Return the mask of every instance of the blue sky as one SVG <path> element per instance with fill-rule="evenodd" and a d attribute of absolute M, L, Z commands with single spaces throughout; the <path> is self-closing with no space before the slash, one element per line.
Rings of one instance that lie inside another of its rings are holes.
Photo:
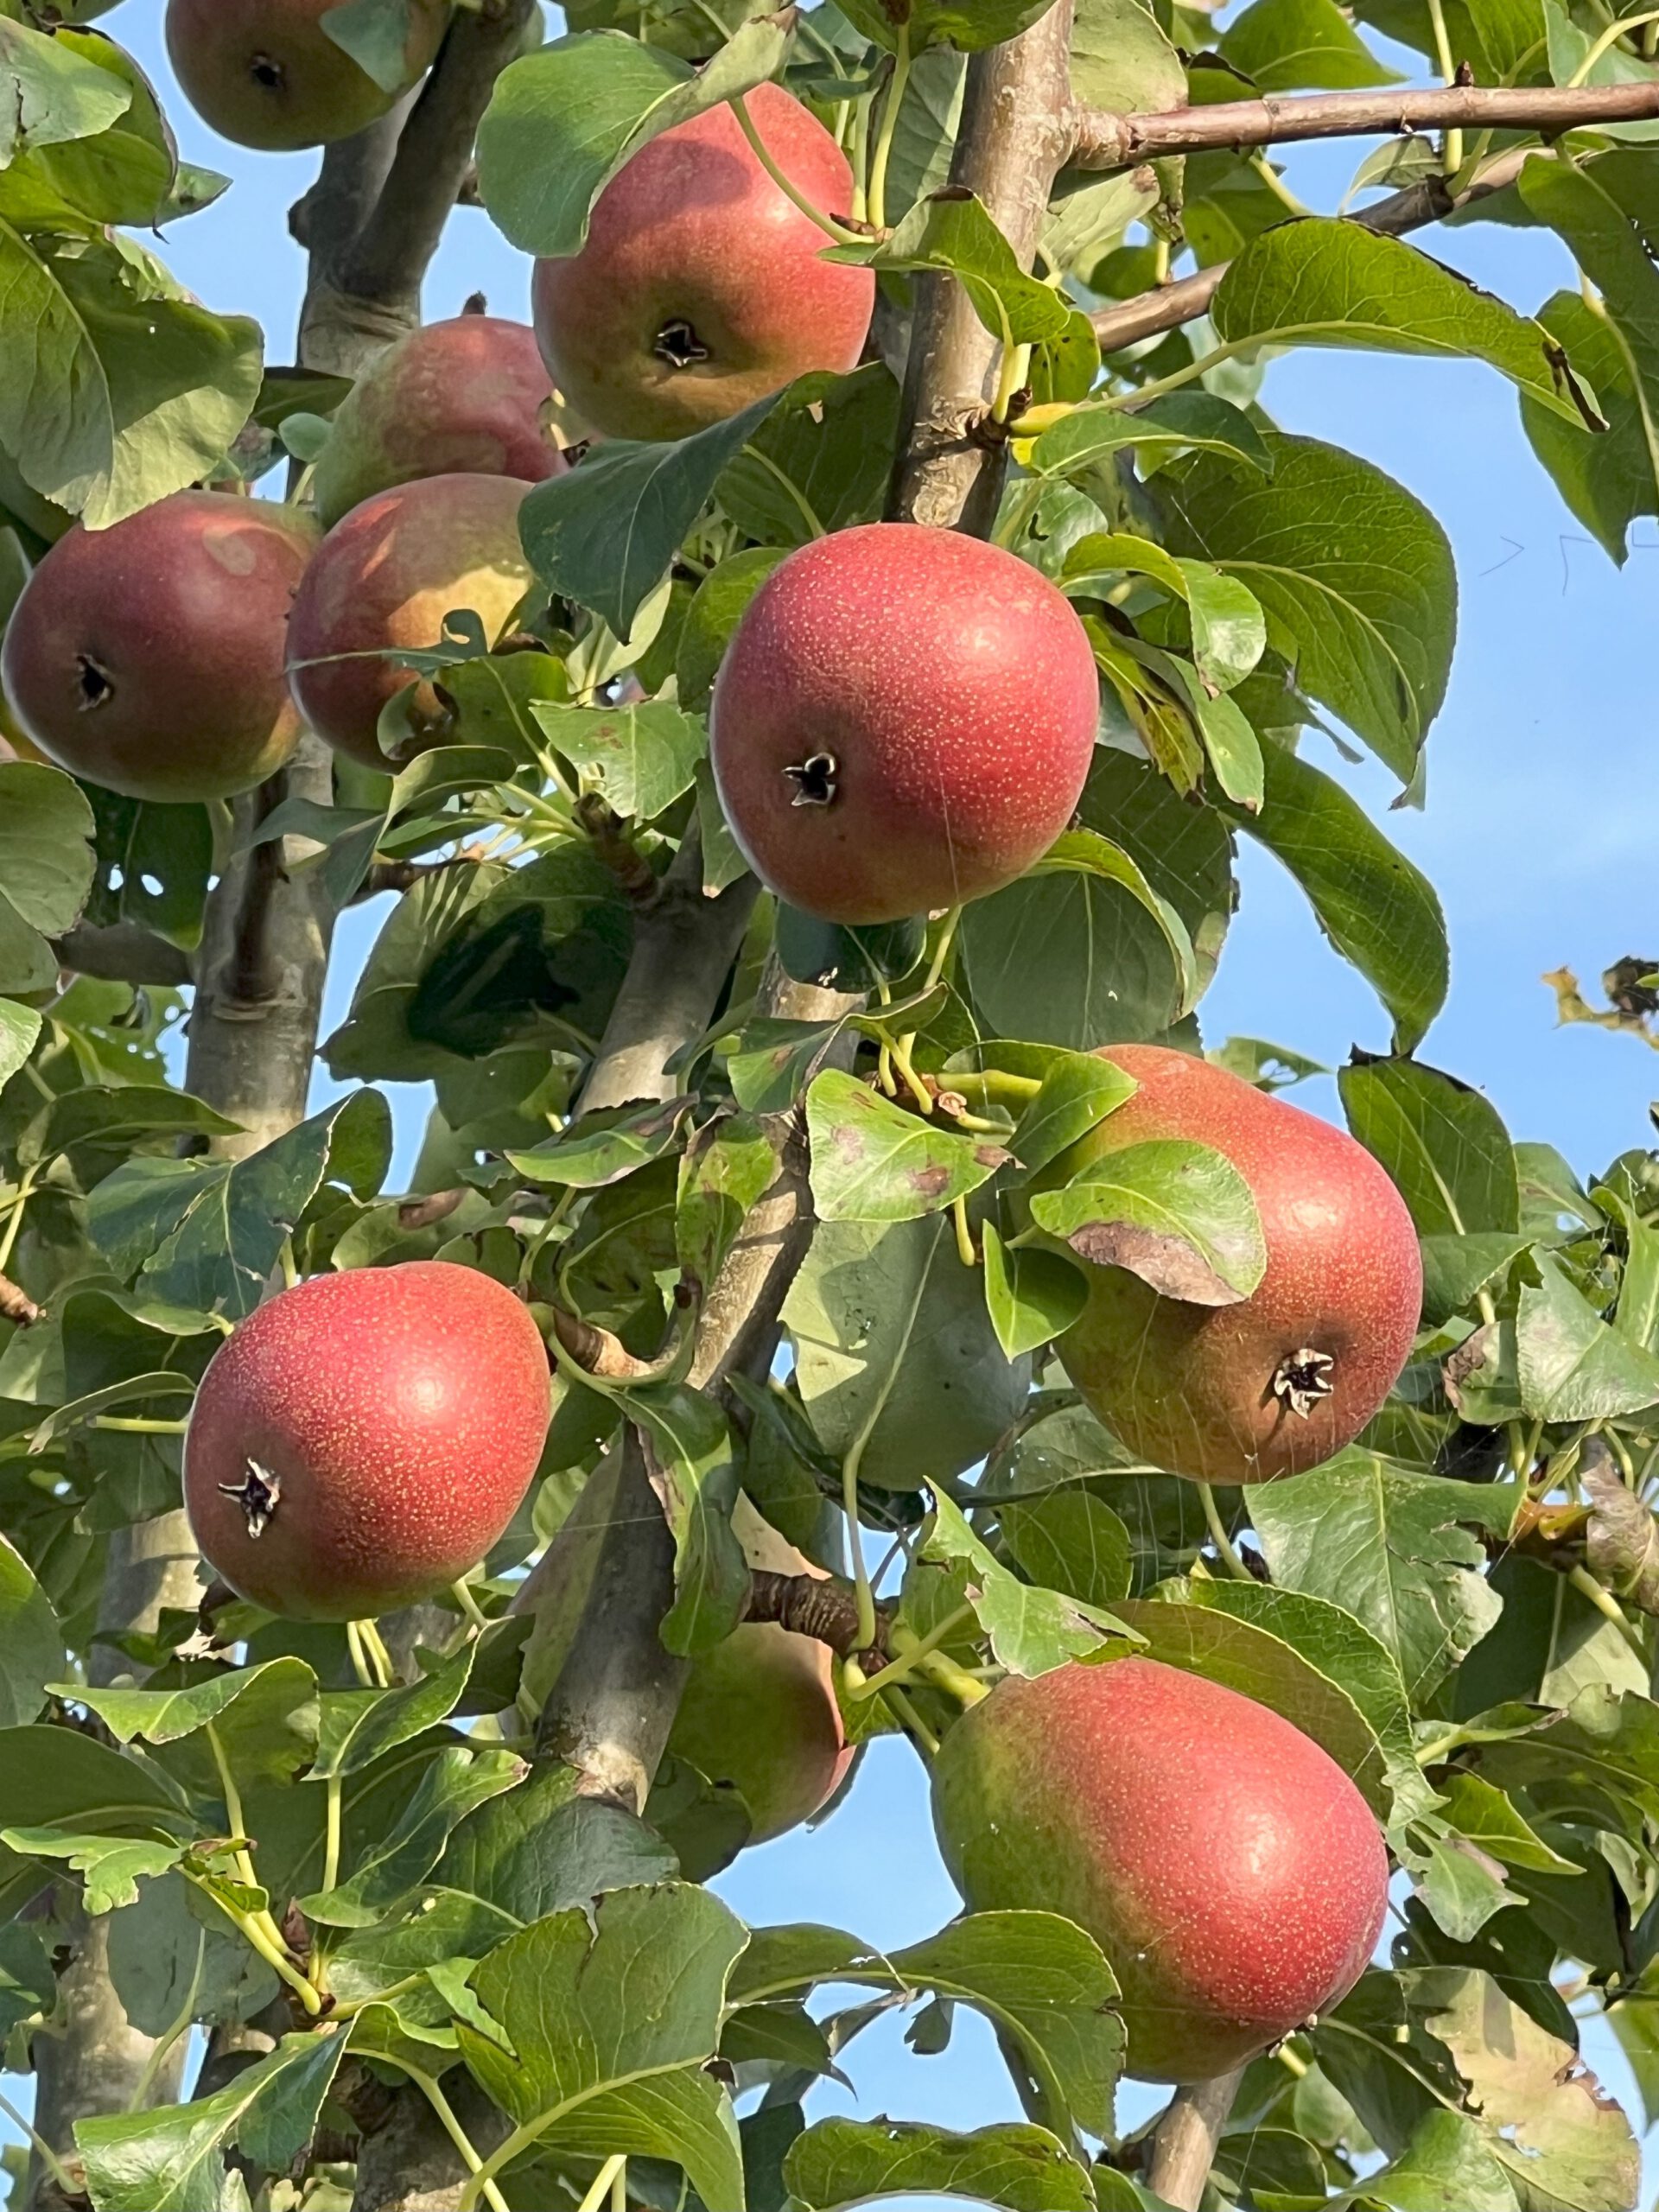
<path fill-rule="evenodd" d="M 1659 1091 L 1659 1058 L 1635 1039 L 1585 1027 L 1559 1030 L 1541 971 L 1567 963 L 1589 985 L 1621 954 L 1659 955 L 1653 857 L 1653 655 L 1659 526 L 1644 521 L 1622 572 L 1583 534 L 1530 454 L 1510 386 L 1478 365 L 1308 352 L 1274 365 L 1263 398 L 1282 426 L 1352 448 L 1401 480 L 1439 515 L 1454 545 L 1463 603 L 1451 694 L 1429 740 L 1427 809 L 1387 817 L 1390 832 L 1436 883 L 1446 906 L 1452 947 L 1452 992 L 1422 1055 L 1489 1092 L 1516 1136 L 1552 1141 L 1585 1173 L 1652 1136 L 1645 1109 Z M 830 1823 L 748 1853 L 718 1886 L 752 1920 L 825 1919 L 887 1948 L 930 1934 L 957 1909 L 932 1844 L 924 1776 L 905 1745 L 875 1745 L 849 1802 Z M 274 361 L 289 359 L 303 271 L 284 216 L 313 174 L 315 156 L 261 156 L 224 147 L 183 106 L 161 53 L 158 6 L 138 0 L 107 24 L 153 73 L 187 157 L 229 170 L 238 181 L 222 202 L 177 227 L 162 249 L 171 268 L 212 307 L 258 316 Z M 1211 1042 L 1236 1031 L 1268 1038 L 1338 1065 L 1354 1045 L 1386 1050 L 1389 1024 L 1368 989 L 1322 942 L 1297 889 L 1265 855 L 1245 849 L 1241 912 L 1202 1018 Z M 893 2019 L 871 2029 L 849 2054 L 861 2111 L 970 2126 L 1019 2113 L 988 2032 L 963 2015 L 945 2058 L 912 2059 Z M 1525 311 L 1575 278 L 1563 251 L 1548 234 L 1485 226 L 1432 236 L 1439 256 Z M 478 212 L 461 211 L 454 219 L 426 288 L 427 317 L 449 315 L 477 289 L 501 315 L 525 313 L 528 267 Z M 1334 209 L 1364 148 L 1319 148 L 1295 158 L 1290 179 L 1311 206 Z M 382 914 L 365 907 L 341 925 L 327 1023 L 338 1021 Z M 1370 767 L 1340 772 L 1379 814 L 1394 797 L 1386 775 Z M 424 1107 L 415 1090 L 398 1099 L 401 1163 L 412 1160 Z M 1634 2112 L 1619 2057 L 1600 2036 L 1586 2056 Z M 1297 1095 L 1332 1111 L 1332 1087 L 1323 1083 Z M 849 2108 L 849 2100 L 830 2088 L 814 2109 Z M 1147 2094 L 1129 2090 L 1124 2111 L 1139 2118 Z M 1399 54 L 1395 66 L 1421 80 L 1418 58 Z"/>

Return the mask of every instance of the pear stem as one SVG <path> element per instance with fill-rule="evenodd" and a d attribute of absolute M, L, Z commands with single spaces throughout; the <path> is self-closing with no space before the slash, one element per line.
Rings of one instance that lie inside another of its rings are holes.
<path fill-rule="evenodd" d="M 620 2154 L 607 2158 L 578 2208 L 576 2212 L 601 2212 L 601 2208 L 613 2193 L 615 2182 L 625 2172 L 626 2158 Z"/>
<path fill-rule="evenodd" d="M 878 231 L 886 229 L 886 185 L 889 158 L 911 67 L 911 50 L 908 19 L 898 25 L 893 70 L 883 99 L 880 126 L 871 161 L 868 195 L 868 219 Z"/>
<path fill-rule="evenodd" d="M 1211 1485 L 1201 1481 L 1198 1486 L 1207 1526 L 1220 1558 L 1230 1577 L 1248 1582 L 1255 1580 L 1234 1545 L 1222 1519 Z"/>
<path fill-rule="evenodd" d="M 734 95 L 728 103 L 749 145 L 769 177 L 790 201 L 837 245 L 863 244 L 857 233 L 847 229 L 804 197 L 778 165 L 767 149 L 748 111 L 744 94 Z"/>
<path fill-rule="evenodd" d="M 1147 2182 L 1151 2193 L 1171 2207 L 1173 2212 L 1198 2212 L 1213 2159 L 1216 2145 L 1230 2111 L 1242 2076 L 1242 2069 L 1222 2076 L 1179 2087 L 1155 2129 Z"/>

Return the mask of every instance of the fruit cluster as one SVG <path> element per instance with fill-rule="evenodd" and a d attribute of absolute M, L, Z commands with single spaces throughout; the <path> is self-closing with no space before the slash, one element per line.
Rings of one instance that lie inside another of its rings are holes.
<path fill-rule="evenodd" d="M 524 495 L 570 465 L 547 428 L 554 392 L 593 438 L 668 440 L 705 428 L 811 370 L 849 371 L 864 349 L 874 296 L 869 270 L 823 259 L 823 235 L 770 172 L 825 209 L 844 208 L 851 173 L 836 143 L 802 105 L 769 85 L 747 102 L 766 161 L 725 106 L 651 140 L 600 195 L 582 251 L 535 271 L 535 329 L 467 313 L 395 344 L 341 404 L 302 508 L 188 489 L 100 533 L 74 527 L 41 560 L 5 631 L 3 691 L 22 741 L 86 780 L 143 800 L 220 800 L 272 775 L 307 726 L 362 766 L 383 770 L 442 740 L 453 721 L 442 689 L 397 660 L 438 643 L 447 615 L 467 609 L 499 643 L 536 589 L 518 530 Z M 1004 1681 L 950 1731 L 934 1772 L 940 1840 L 972 1905 L 1060 1910 L 1098 1937 L 1122 1980 L 1132 2070 L 1177 2081 L 1226 2072 L 1346 1991 L 1370 1956 L 1385 1905 L 1389 1865 L 1370 1809 L 1325 1752 L 1262 1705 L 1175 1669 L 1135 1657 Z M 745 858 L 779 898 L 830 924 L 875 925 L 988 896 L 1038 862 L 1074 817 L 1097 736 L 1097 683 L 1091 642 L 1067 599 L 1031 566 L 974 537 L 880 523 L 821 537 L 781 562 L 744 612 L 714 685 L 709 743 L 718 796 Z M 353 1621 L 443 1592 L 491 1551 L 529 1491 L 550 1425 L 548 1359 L 525 1305 L 486 1274 L 437 1262 L 313 1279 L 264 1305 L 218 1352 L 200 1388 L 185 1452 L 186 1498 L 202 1553 L 237 1592 L 287 1618 Z M 1128 1146 L 1177 1139 L 1219 1150 L 1250 1187 L 1268 1259 L 1252 1294 L 1219 1306 L 1164 1294 L 1123 1266 L 1092 1266 L 1087 1306 L 1059 1346 L 1069 1375 L 1131 1452 L 1196 1480 L 1253 1484 L 1319 1464 L 1360 1433 L 1398 1376 L 1416 1327 L 1421 1279 L 1411 1218 L 1383 1171 L 1350 1138 L 1198 1058 L 1149 1045 L 1108 1049 L 1136 1090 L 1047 1172 L 1059 1184 Z M 445 35 L 447 0 L 411 7 L 403 86 L 374 79 L 329 37 L 327 0 L 169 0 L 167 38 L 181 80 L 207 120 L 245 145 L 316 145 L 358 131 L 417 79 Z M 742 1797 L 757 1841 L 806 1819 L 835 1792 L 850 1760 L 827 1649 L 776 1626 L 748 1624 L 694 1671 L 671 1748 Z M 752 1566 L 806 1567 L 760 1522 L 746 1532 Z"/>

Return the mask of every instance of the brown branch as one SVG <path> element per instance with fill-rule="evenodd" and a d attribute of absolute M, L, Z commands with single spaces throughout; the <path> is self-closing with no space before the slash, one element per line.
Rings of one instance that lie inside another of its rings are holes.
<path fill-rule="evenodd" d="M 989 535 L 1006 472 L 1006 448 L 977 442 L 970 432 L 984 419 L 998 358 L 998 341 L 983 326 L 962 286 L 952 276 L 918 276 L 902 401 L 902 436 L 888 505 L 889 517 Z M 1018 39 L 975 54 L 969 64 L 962 119 L 950 168 L 950 184 L 976 193 L 1008 240 L 1022 268 L 1031 268 L 1054 177 L 1074 143 L 1069 73 L 1072 0 L 1060 0 Z"/>
<path fill-rule="evenodd" d="M 1386 236 L 1399 236 L 1440 220 L 1512 183 L 1528 158 L 1551 158 L 1539 148 L 1513 148 L 1497 158 L 1465 190 L 1453 194 L 1441 178 L 1428 179 L 1395 193 L 1348 219 L 1366 229 Z M 1205 313 L 1230 264 L 1223 261 L 1144 294 L 1096 311 L 1090 320 L 1103 352 L 1116 351 L 1147 337 L 1178 327 Z"/>
<path fill-rule="evenodd" d="M 630 1353 L 613 1333 L 558 1306 L 550 1307 L 553 1329 L 563 1349 L 588 1373 L 601 1380 L 632 1382 L 656 1374 L 654 1363 Z"/>
<path fill-rule="evenodd" d="M 31 1326 L 41 1319 L 43 1309 L 7 1275 L 0 1272 L 0 1319 L 23 1329 Z"/>
<path fill-rule="evenodd" d="M 1351 91 L 1268 97 L 1151 113 L 1117 114 L 1086 108 L 1074 111 L 1077 137 L 1070 158 L 1085 170 L 1131 167 L 1149 160 L 1209 150 L 1237 149 L 1324 138 L 1453 129 L 1531 130 L 1549 137 L 1601 124 L 1659 118 L 1659 80 L 1611 85 L 1566 87 L 1488 87 L 1458 85 L 1433 88 Z"/>
<path fill-rule="evenodd" d="M 385 186 L 338 270 L 340 290 L 359 299 L 382 302 L 418 298 L 422 281 L 471 168 L 477 129 L 499 73 L 519 52 L 535 0 L 481 0 L 481 5 L 457 10 L 442 50 L 404 124 Z"/>
<path fill-rule="evenodd" d="M 772 1623 L 822 1643 L 845 1657 L 859 1652 L 857 1593 L 853 1584 L 842 1578 L 805 1573 L 786 1574 L 758 1568 L 753 1570 L 744 1618 L 750 1622 Z M 876 1656 L 885 1657 L 886 1615 L 878 1607 Z"/>
<path fill-rule="evenodd" d="M 1242 2069 L 1214 2079 L 1179 2087 L 1155 2129 L 1147 2182 L 1151 2192 L 1178 2212 L 1198 2212 L 1213 2160 L 1217 2143 L 1230 2111 L 1242 2076 Z"/>

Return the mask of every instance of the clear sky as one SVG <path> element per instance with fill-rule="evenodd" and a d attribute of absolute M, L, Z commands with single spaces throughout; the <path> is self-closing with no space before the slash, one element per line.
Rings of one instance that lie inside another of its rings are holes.
<path fill-rule="evenodd" d="M 1636 1039 L 1583 1027 L 1559 1030 L 1541 971 L 1569 964 L 1588 987 L 1620 955 L 1658 956 L 1652 682 L 1659 527 L 1645 520 L 1622 572 L 1583 533 L 1532 456 L 1510 386 L 1481 366 L 1312 351 L 1275 364 L 1262 397 L 1282 426 L 1350 447 L 1397 477 L 1438 514 L 1456 550 L 1462 607 L 1451 695 L 1429 740 L 1427 809 L 1388 816 L 1389 830 L 1436 883 L 1448 912 L 1452 951 L 1452 994 L 1421 1055 L 1489 1092 L 1516 1135 L 1554 1141 L 1584 1173 L 1654 1136 L 1646 1108 L 1659 1093 L 1659 1058 Z M 830 1823 L 747 1853 L 717 1886 L 754 1922 L 821 1918 L 887 1948 L 931 1934 L 958 1908 L 933 1847 L 924 1777 L 908 1748 L 893 1739 L 874 1745 L 849 1802 Z M 315 156 L 263 156 L 222 146 L 186 109 L 164 64 L 156 0 L 133 0 L 106 24 L 153 73 L 186 157 L 229 170 L 238 181 L 219 205 L 177 226 L 162 248 L 171 268 L 213 308 L 255 315 L 267 328 L 270 360 L 290 359 L 302 264 L 285 231 L 285 210 L 310 181 Z M 1201 1019 L 1211 1043 L 1236 1032 L 1268 1038 L 1336 1066 L 1354 1046 L 1386 1050 L 1389 1023 L 1365 985 L 1324 944 L 1294 883 L 1246 842 L 1240 913 Z M 912 2058 L 894 2018 L 873 2027 L 848 2054 L 859 2098 L 826 2087 L 811 2108 L 929 2119 L 962 2128 L 1020 2115 L 988 2031 L 963 2013 L 944 2059 Z M 1439 256 L 1526 312 L 1575 277 L 1549 234 L 1484 225 L 1431 234 Z M 475 289 L 502 315 L 525 314 L 528 268 L 479 212 L 457 213 L 426 287 L 427 318 L 452 315 Z M 1319 148 L 1295 159 L 1289 176 L 1310 206 L 1333 211 L 1364 148 Z M 338 937 L 327 1026 L 338 1020 L 382 914 L 365 907 L 348 915 Z M 1635 2116 L 1632 2088 L 1611 2039 L 1599 2035 L 1586 2054 Z M 420 1091 L 397 1090 L 400 1166 L 411 1161 L 425 1108 Z M 1346 768 L 1316 749 L 1380 815 L 1394 796 L 1382 771 Z M 1296 1094 L 1322 1111 L 1334 1109 L 1324 1082 Z M 1122 2108 L 1137 2120 L 1148 2107 L 1147 2093 L 1129 2089 Z M 1395 66 L 1421 82 L 1419 57 L 1395 53 Z"/>

